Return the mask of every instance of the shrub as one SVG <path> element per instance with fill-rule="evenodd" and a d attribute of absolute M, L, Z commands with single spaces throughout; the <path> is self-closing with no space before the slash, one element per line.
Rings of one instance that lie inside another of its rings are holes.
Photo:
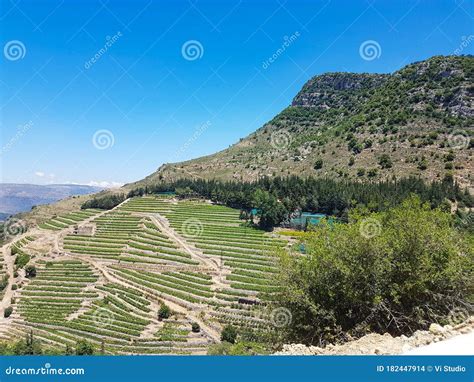
<path fill-rule="evenodd" d="M 18 253 L 16 258 L 15 260 L 15 264 L 16 266 L 17 264 L 18 268 L 22 268 L 30 261 L 30 257 L 28 254 L 24 253 Z"/>
<path fill-rule="evenodd" d="M 6 308 L 5 307 L 4 313 L 4 317 L 7 318 L 13 313 L 13 308 L 14 307 L 10 306 Z"/>
<path fill-rule="evenodd" d="M 419 163 L 417 167 L 418 167 L 418 169 L 422 170 L 426 170 L 428 168 L 428 164 L 425 158 L 423 158 Z"/>
<path fill-rule="evenodd" d="M 370 331 L 395 335 L 410 334 L 417 329 L 426 329 L 431 322 L 448 323 L 446 317 L 456 311 L 471 312 L 472 306 L 466 301 L 472 288 L 473 272 L 472 264 L 474 256 L 472 245 L 453 226 L 453 218 L 449 213 L 438 210 L 431 210 L 428 205 L 422 205 L 418 198 L 412 197 L 400 206 L 384 212 L 370 215 L 353 213 L 349 214 L 349 223 L 321 224 L 317 231 L 310 233 L 306 246 L 308 256 L 297 260 L 287 256 L 282 257 L 280 280 L 281 289 L 276 302 L 290 311 L 292 316 L 292 324 L 282 329 L 282 334 L 287 341 L 320 344 L 347 340 L 347 335 L 358 336 Z"/>
<path fill-rule="evenodd" d="M 227 342 L 223 342 L 219 344 L 211 345 L 208 350 L 208 355 L 242 355 L 246 356 L 251 355 L 257 355 L 270 354 L 263 344 L 255 342 L 240 342 L 236 344 L 232 344 Z"/>
<path fill-rule="evenodd" d="M 85 202 L 81 205 L 81 209 L 95 208 L 108 210 L 113 208 L 123 202 L 127 197 L 123 194 L 114 194 L 110 195 L 106 195 L 95 197 Z"/>
<path fill-rule="evenodd" d="M 94 349 L 92 344 L 85 340 L 78 340 L 76 344 L 76 349 L 75 351 L 76 355 L 93 355 L 94 353 Z"/>
<path fill-rule="evenodd" d="M 8 275 L 5 275 L 1 278 L 0 283 L 0 291 L 2 291 L 7 287 L 9 280 L 9 279 Z"/>
<path fill-rule="evenodd" d="M 379 165 L 380 165 L 382 169 L 387 169 L 392 167 L 392 162 L 388 154 L 382 154 L 379 159 Z"/>
<path fill-rule="evenodd" d="M 25 274 L 27 278 L 32 278 L 36 276 L 37 272 L 36 267 L 32 265 L 28 265 L 24 267 L 25 271 Z"/>
<path fill-rule="evenodd" d="M 318 159 L 315 161 L 314 168 L 316 170 L 321 169 L 323 167 L 323 163 L 322 159 Z"/>
<path fill-rule="evenodd" d="M 235 343 L 237 335 L 237 331 L 236 328 L 231 325 L 226 325 L 222 331 L 221 334 L 221 341 L 224 341 L 233 344 Z"/>
<path fill-rule="evenodd" d="M 370 169 L 367 173 L 368 177 L 373 177 L 377 176 L 377 169 Z"/>
<path fill-rule="evenodd" d="M 201 329 L 199 324 L 195 322 L 193 322 L 192 325 L 192 332 L 197 333 L 199 333 Z"/>
<path fill-rule="evenodd" d="M 160 306 L 158 313 L 158 319 L 161 320 L 169 318 L 171 315 L 171 310 L 169 306 L 163 303 Z"/>
<path fill-rule="evenodd" d="M 13 284 L 11 288 L 13 291 L 18 289 L 18 285 L 17 284 Z"/>

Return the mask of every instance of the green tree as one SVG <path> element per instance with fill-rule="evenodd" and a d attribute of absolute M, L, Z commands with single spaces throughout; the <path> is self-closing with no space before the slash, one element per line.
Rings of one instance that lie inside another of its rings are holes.
<path fill-rule="evenodd" d="M 6 318 L 10 317 L 10 316 L 13 312 L 13 307 L 11 306 L 7 306 L 9 307 L 5 308 L 4 313 L 4 317 Z"/>
<path fill-rule="evenodd" d="M 387 154 L 382 154 L 379 158 L 379 165 L 380 165 L 382 169 L 387 169 L 392 167 L 392 162 L 390 156 Z"/>
<path fill-rule="evenodd" d="M 287 212 L 283 204 L 279 202 L 277 198 L 273 195 L 270 192 L 258 189 L 254 193 L 252 197 L 252 203 L 254 207 L 258 210 L 257 215 L 259 218 L 259 226 L 264 229 L 270 229 L 281 222 Z"/>
<path fill-rule="evenodd" d="M 158 311 L 158 319 L 161 320 L 169 318 L 171 315 L 171 310 L 169 306 L 162 302 Z"/>
<path fill-rule="evenodd" d="M 37 272 L 36 267 L 32 265 L 26 265 L 24 269 L 25 269 L 25 274 L 27 278 L 32 278 L 36 276 Z"/>
<path fill-rule="evenodd" d="M 85 340 L 80 340 L 76 342 L 76 347 L 75 351 L 76 355 L 93 355 L 94 353 L 94 349 L 93 345 L 89 342 Z"/>
<path fill-rule="evenodd" d="M 235 343 L 237 336 L 237 331 L 235 327 L 231 325 L 226 325 L 223 329 L 221 333 L 221 341 L 224 341 L 233 344 Z"/>
<path fill-rule="evenodd" d="M 38 355 L 43 353 L 42 347 L 38 341 L 34 337 L 32 329 L 27 335 L 26 333 L 25 339 L 19 340 L 13 344 L 12 349 L 12 354 L 17 355 Z"/>
<path fill-rule="evenodd" d="M 317 230 L 309 234 L 306 244 L 307 256 L 303 258 L 282 257 L 280 278 L 281 292 L 278 296 L 277 304 L 286 308 L 292 313 L 292 324 L 284 328 L 285 340 L 316 344 L 345 340 L 347 333 L 353 336 L 361 335 L 369 331 L 388 332 L 394 335 L 409 334 L 418 329 L 425 329 L 432 322 L 447 323 L 446 318 L 453 310 L 473 310 L 467 299 L 472 290 L 474 250 L 472 240 L 468 241 L 453 226 L 453 219 L 450 214 L 421 203 L 418 198 L 412 197 L 399 206 L 380 213 L 365 214 L 350 212 L 348 224 L 334 223 L 319 226 Z"/>
<path fill-rule="evenodd" d="M 200 325 L 198 323 L 194 322 L 192 324 L 192 332 L 197 333 L 201 331 Z"/>

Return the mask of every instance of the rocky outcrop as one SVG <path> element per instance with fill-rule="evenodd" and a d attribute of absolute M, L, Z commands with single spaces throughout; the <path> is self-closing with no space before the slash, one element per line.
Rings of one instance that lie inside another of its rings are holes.
<path fill-rule="evenodd" d="M 367 355 L 376 354 L 385 355 L 405 353 L 415 348 L 444 340 L 462 334 L 472 333 L 474 330 L 474 315 L 464 322 L 458 325 L 453 326 L 449 325 L 443 326 L 436 324 L 431 324 L 429 330 L 421 331 L 416 331 L 412 336 L 408 337 L 404 336 L 394 337 L 387 333 L 383 335 L 374 333 L 369 334 L 356 340 L 339 345 L 329 345 L 323 348 L 315 346 L 307 346 L 303 344 L 290 344 L 284 345 L 281 351 L 274 354 L 279 355 Z"/>
<path fill-rule="evenodd" d="M 368 96 L 368 91 L 378 87 L 386 81 L 389 75 L 379 74 L 335 73 L 329 73 L 314 77 L 305 84 L 302 89 L 293 100 L 292 106 L 329 108 L 334 107 L 341 107 L 351 102 L 360 102 Z"/>

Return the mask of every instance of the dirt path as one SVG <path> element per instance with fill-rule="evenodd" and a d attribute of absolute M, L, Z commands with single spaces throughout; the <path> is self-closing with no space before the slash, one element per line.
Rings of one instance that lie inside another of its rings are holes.
<path fill-rule="evenodd" d="M 3 319 L 4 309 L 11 305 L 11 299 L 13 296 L 14 292 L 12 288 L 14 277 L 14 256 L 11 255 L 11 245 L 13 244 L 8 244 L 2 248 L 2 253 L 6 267 L 6 273 L 9 279 L 7 285 L 4 290 L 4 294 L 2 300 L 0 304 L 0 318 L 1 316 Z"/>
<path fill-rule="evenodd" d="M 160 296 L 159 299 L 164 301 L 173 311 L 183 314 L 194 321 L 198 323 L 209 336 L 211 338 L 215 341 L 220 341 L 220 333 L 208 325 L 199 317 L 197 313 L 190 310 L 174 302 L 169 300 L 164 296 Z M 90 258 L 78 256 L 70 255 L 69 256 L 78 260 L 84 261 L 88 263 L 95 268 L 100 271 L 104 278 L 110 282 L 118 284 L 122 286 L 136 290 L 140 292 L 144 292 L 141 289 L 136 287 L 133 283 L 129 283 L 122 280 L 118 278 L 112 274 L 108 271 L 105 265 L 101 264 L 96 260 Z"/>
<path fill-rule="evenodd" d="M 192 258 L 197 260 L 203 263 L 208 267 L 216 271 L 220 272 L 220 267 L 216 261 L 207 257 L 202 254 L 197 250 L 193 248 L 177 233 L 169 225 L 168 220 L 159 214 L 154 214 L 149 216 L 154 224 L 165 234 L 171 239 L 183 250 L 190 254 Z"/>
<path fill-rule="evenodd" d="M 36 241 L 40 241 L 57 254 L 76 259 L 87 263 L 100 272 L 104 279 L 109 282 L 113 283 L 142 292 L 144 291 L 135 285 L 135 284 L 123 281 L 110 272 L 106 265 L 97 260 L 87 256 L 81 256 L 73 255 L 63 251 L 61 247 L 61 241 L 64 236 L 72 232 L 73 227 L 69 226 L 57 231 L 51 231 L 38 228 L 34 228 L 18 236 L 11 242 L 4 245 L 1 249 L 7 269 L 7 273 L 10 278 L 0 305 L 0 332 L 4 332 L 8 328 L 12 321 L 3 318 L 4 309 L 10 305 L 14 292 L 11 288 L 14 280 L 13 276 L 14 270 L 14 258 L 11 254 L 11 246 L 16 242 L 27 236 L 36 236 Z M 214 271 L 221 272 L 218 264 L 213 260 L 199 253 L 194 249 L 169 226 L 168 222 L 164 217 L 147 215 L 159 229 L 178 245 L 178 247 L 190 254 L 192 258 L 198 260 L 205 266 Z M 187 319 L 198 323 L 207 337 L 216 342 L 220 342 L 220 334 L 217 330 L 205 323 L 199 315 L 201 308 L 196 305 L 196 310 L 191 310 L 168 299 L 164 296 L 159 296 L 156 303 L 151 302 L 157 307 L 159 301 L 163 301 L 174 311 L 185 315 Z M 114 208 L 100 212 L 78 223 L 78 226 L 89 224 L 95 219 L 118 209 L 131 199 L 127 199 Z M 148 330 L 157 328 L 157 324 L 154 318 Z M 46 256 L 39 256 L 42 258 L 49 257 L 51 253 Z M 133 314 L 139 317 L 143 317 L 137 314 Z"/>

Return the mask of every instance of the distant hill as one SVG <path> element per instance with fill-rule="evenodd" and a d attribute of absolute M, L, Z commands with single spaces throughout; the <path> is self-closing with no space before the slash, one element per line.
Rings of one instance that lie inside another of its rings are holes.
<path fill-rule="evenodd" d="M 443 178 L 446 174 L 452 174 L 461 185 L 472 185 L 474 136 L 474 56 L 436 56 L 424 61 L 413 63 L 392 74 L 329 73 L 317 76 L 309 80 L 295 97 L 291 105 L 255 132 L 228 148 L 215 154 L 180 163 L 164 164 L 153 174 L 127 188 L 182 178 L 195 178 L 231 180 L 255 180 L 262 176 L 311 175 L 318 177 L 376 180 L 413 175 L 421 177 L 428 181 Z"/>
<path fill-rule="evenodd" d="M 101 188 L 82 185 L 65 184 L 51 185 L 17 184 L 7 183 L 0 183 L 0 220 L 3 220 L 10 215 L 22 212 L 29 211 L 33 206 L 37 205 L 48 204 L 75 195 L 81 195 L 94 193 L 100 191 Z"/>

